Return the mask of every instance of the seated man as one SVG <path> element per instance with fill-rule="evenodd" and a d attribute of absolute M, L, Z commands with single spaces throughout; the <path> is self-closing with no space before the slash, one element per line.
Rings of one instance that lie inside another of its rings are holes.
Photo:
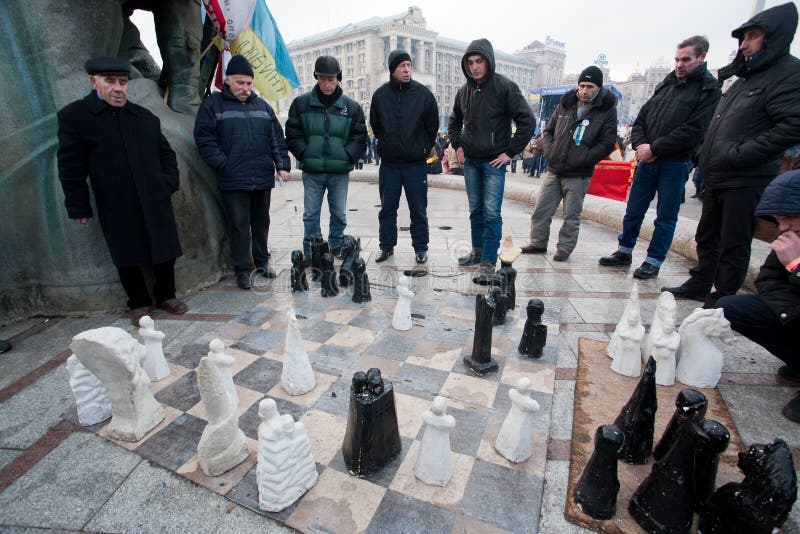
<path fill-rule="evenodd" d="M 722 308 L 733 329 L 762 346 L 786 363 L 777 373 L 783 377 L 800 385 L 800 170 L 785 172 L 770 183 L 766 188 L 755 212 L 755 216 L 777 221 L 781 234 L 771 245 L 772 250 L 762 266 L 755 282 L 758 294 L 733 295 L 720 298 L 715 307 Z M 792 421 L 800 422 L 800 391 L 782 410 L 783 415 Z"/>

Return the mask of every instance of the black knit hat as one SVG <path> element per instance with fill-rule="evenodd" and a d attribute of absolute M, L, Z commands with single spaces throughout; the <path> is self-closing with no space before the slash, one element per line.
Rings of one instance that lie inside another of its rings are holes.
<path fill-rule="evenodd" d="M 596 66 L 592 65 L 583 70 L 580 75 L 578 79 L 578 83 L 584 82 L 588 82 L 593 83 L 599 87 L 603 87 L 603 74 L 601 70 Z"/>
<path fill-rule="evenodd" d="M 85 64 L 85 69 L 88 74 L 92 75 L 104 73 L 105 74 L 123 74 L 129 77 L 131 68 L 128 62 L 120 59 L 104 56 L 100 56 L 88 60 Z"/>
<path fill-rule="evenodd" d="M 342 79 L 342 73 L 340 65 L 337 59 L 331 56 L 321 56 L 315 61 L 314 74 L 314 78 L 317 79 L 318 75 L 331 76 L 336 76 L 340 82 Z"/>
<path fill-rule="evenodd" d="M 398 65 L 405 61 L 411 62 L 411 58 L 409 54 L 405 50 L 401 49 L 396 49 L 389 54 L 388 59 L 388 66 L 390 74 L 394 72 Z"/>
<path fill-rule="evenodd" d="M 244 75 L 253 77 L 254 73 L 251 65 L 247 58 L 242 55 L 237 54 L 230 59 L 225 72 L 226 76 L 235 75 Z"/>

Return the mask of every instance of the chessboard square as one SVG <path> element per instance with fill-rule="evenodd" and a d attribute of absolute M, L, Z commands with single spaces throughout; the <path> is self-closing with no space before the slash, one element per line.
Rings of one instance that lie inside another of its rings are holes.
<path fill-rule="evenodd" d="M 516 387 L 517 383 L 521 378 L 526 377 L 530 379 L 533 390 L 545 393 L 552 394 L 555 380 L 555 365 L 543 363 L 535 360 L 513 357 L 506 359 L 501 378 L 502 383 Z"/>
<path fill-rule="evenodd" d="M 457 510 L 461 502 L 474 461 L 473 457 L 455 452 L 451 452 L 453 460 L 453 474 L 445 487 L 427 485 L 415 477 L 415 470 L 421 444 L 421 441 L 414 441 L 390 486 L 391 490 L 397 491 L 424 502 L 449 510 Z M 401 517 L 405 514 L 397 514 Z"/>
<path fill-rule="evenodd" d="M 451 442 L 451 449 L 456 452 L 471 456 L 475 455 L 480 445 L 481 441 L 487 422 L 491 418 L 487 409 L 481 406 L 477 406 L 472 404 L 467 404 L 459 407 L 455 406 L 448 406 L 447 413 L 455 417 L 456 425 L 450 432 Z M 419 434 L 421 439 L 422 433 Z"/>
<path fill-rule="evenodd" d="M 427 534 L 437 533 L 450 534 L 456 519 L 454 512 L 442 509 L 404 494 L 389 490 L 383 498 L 365 533 L 382 534 L 389 532 L 396 534 L 415 534 L 423 532 Z"/>
<path fill-rule="evenodd" d="M 160 390 L 155 396 L 157 401 L 172 407 L 180 411 L 187 411 L 200 402 L 200 395 L 196 375 L 196 371 L 192 370 L 179 378 L 169 385 Z"/>
<path fill-rule="evenodd" d="M 442 388 L 449 376 L 447 372 L 411 364 L 405 362 L 395 374 L 394 386 L 396 391 L 420 397 L 432 399 Z"/>
<path fill-rule="evenodd" d="M 523 462 L 515 463 L 508 460 L 493 447 L 503 422 L 504 421 L 489 417 L 477 454 L 477 458 L 504 467 L 544 478 L 547 451 L 548 429 L 533 428 L 531 435 L 531 457 Z"/>
<path fill-rule="evenodd" d="M 314 409 L 319 410 L 346 420 L 348 416 L 349 406 L 349 397 L 352 380 L 350 376 L 341 376 L 324 392 L 313 406 Z"/>
<path fill-rule="evenodd" d="M 401 436 L 406 436 L 413 439 L 417 437 L 422 426 L 423 421 L 422 416 L 425 411 L 429 410 L 432 402 L 432 398 L 424 399 L 395 392 L 395 402 L 398 419 L 398 425 Z"/>
<path fill-rule="evenodd" d="M 230 348 L 226 348 L 225 353 L 226 354 L 234 358 L 235 361 L 231 367 L 231 374 L 234 375 L 254 362 L 259 356 L 240 350 Z"/>
<path fill-rule="evenodd" d="M 364 353 L 380 357 L 397 361 L 405 361 L 415 350 L 419 343 L 418 337 L 412 337 L 396 335 L 394 330 L 387 329 L 387 331 L 380 332 L 372 344 L 365 349 Z"/>
<path fill-rule="evenodd" d="M 256 440 L 258 439 L 258 428 L 262 421 L 258 412 L 260 401 L 268 397 L 263 397 L 256 402 L 252 403 L 248 409 L 240 416 L 238 426 L 244 432 L 247 437 Z M 281 415 L 288 414 L 292 416 L 296 422 L 307 412 L 307 408 L 279 398 L 274 399 L 275 400 L 278 410 Z"/>
<path fill-rule="evenodd" d="M 473 332 L 473 327 L 464 325 L 462 326 L 454 326 L 447 323 L 435 320 L 430 325 L 422 339 L 425 341 L 438 342 L 454 348 L 458 347 L 462 347 L 467 343 Z"/>
<path fill-rule="evenodd" d="M 347 534 L 364 531 L 368 526 L 386 492 L 385 489 L 366 480 L 357 478 L 332 469 L 325 469 L 315 486 L 308 491 L 286 522 L 287 526 L 306 532 L 317 530 L 333 533 Z"/>
<path fill-rule="evenodd" d="M 395 477 L 414 439 L 401 436 L 401 450 L 397 456 L 381 468 L 375 473 L 364 479 L 369 481 L 384 488 L 388 488 Z M 345 463 L 342 450 L 340 449 L 327 466 L 345 474 L 350 474 L 348 468 Z"/>
<path fill-rule="evenodd" d="M 165 428 L 184 413 L 169 406 L 163 406 L 165 418 L 147 433 L 142 439 L 136 442 L 125 441 L 112 438 L 108 436 L 108 431 L 110 419 L 104 422 L 96 432 L 98 436 L 104 437 L 117 445 L 130 451 L 134 451 L 138 447 L 145 443 L 149 439 Z"/>
<path fill-rule="evenodd" d="M 244 325 L 232 322 L 225 323 L 218 327 L 213 331 L 212 335 L 220 339 L 228 345 L 233 343 L 254 330 L 254 327 Z"/>
<path fill-rule="evenodd" d="M 340 326 L 340 330 L 334 335 L 328 339 L 326 343 L 330 345 L 339 346 L 355 352 L 361 352 L 374 341 L 377 336 L 377 332 L 348 325 Z"/>
<path fill-rule="evenodd" d="M 268 396 L 275 399 L 279 399 L 308 408 L 312 407 L 337 379 L 337 377 L 326 373 L 315 372 L 316 386 L 310 391 L 301 395 L 292 395 L 287 392 L 280 383 L 276 385 L 267 392 Z"/>
<path fill-rule="evenodd" d="M 341 449 L 346 429 L 346 420 L 318 410 L 311 409 L 299 420 L 304 424 L 309 440 L 313 459 L 323 465 L 328 465 L 334 457 Z"/>
<path fill-rule="evenodd" d="M 337 375 L 342 372 L 342 370 L 351 368 L 356 360 L 358 353 L 346 348 L 324 344 L 320 346 L 317 350 L 308 353 L 312 367 L 315 371 L 324 372 Z"/>
<path fill-rule="evenodd" d="M 328 322 L 340 324 L 344 325 L 350 323 L 362 310 L 359 308 L 335 308 L 325 311 L 323 314 L 323 320 Z"/>
<path fill-rule="evenodd" d="M 447 372 L 452 370 L 455 364 L 462 356 L 462 349 L 456 349 L 446 350 L 435 352 L 429 352 L 420 346 L 413 356 L 410 356 L 405 363 L 435 369 L 442 371 Z M 429 345 L 427 342 L 423 345 Z"/>
<path fill-rule="evenodd" d="M 394 381 L 397 373 L 401 367 L 402 362 L 384 358 L 376 355 L 361 353 L 353 364 L 351 368 L 342 371 L 343 376 L 351 376 L 356 372 L 361 371 L 365 372 L 372 368 L 380 369 L 382 378 Z"/>
<path fill-rule="evenodd" d="M 154 395 L 187 374 L 190 370 L 180 365 L 167 361 L 170 370 L 170 374 L 161 380 L 157 381 L 151 381 L 150 392 Z"/>
<path fill-rule="evenodd" d="M 457 319 L 456 323 L 460 324 L 464 321 L 474 324 L 475 319 L 474 300 L 474 296 L 473 298 L 472 307 L 459 307 L 447 306 L 440 308 L 438 316 L 441 320 L 446 321 L 453 319 Z"/>
<path fill-rule="evenodd" d="M 454 373 L 450 373 L 439 394 L 464 402 L 487 407 L 491 407 L 493 403 L 498 385 L 497 383 L 481 378 Z"/>
<path fill-rule="evenodd" d="M 512 532 L 494 526 L 462 514 L 458 514 L 451 534 L 470 534 L 474 533 L 487 534 L 509 534 Z"/>
<path fill-rule="evenodd" d="M 324 343 L 342 329 L 342 325 L 340 324 L 317 320 L 319 321 L 312 321 L 299 321 L 298 325 L 300 329 L 302 338 L 320 343 Z"/>
<path fill-rule="evenodd" d="M 209 476 L 204 473 L 201 466 L 197 455 L 194 456 L 176 471 L 176 473 L 214 492 L 224 496 L 250 471 L 257 462 L 257 442 L 254 440 L 248 440 L 248 444 L 250 451 L 249 455 L 244 461 L 225 472 L 217 476 Z"/>
<path fill-rule="evenodd" d="M 383 309 L 377 304 L 372 304 L 362 310 L 348 323 L 352 326 L 369 329 L 380 332 L 390 327 L 392 320 L 392 314 Z"/>
<path fill-rule="evenodd" d="M 233 322 L 248 326 L 260 326 L 276 314 L 275 310 L 259 305 L 238 316 Z"/>
<path fill-rule="evenodd" d="M 263 358 L 258 358 L 252 363 L 233 376 L 234 383 L 252 390 L 265 393 L 279 383 L 282 369 L 282 364 L 274 360 Z"/>
<path fill-rule="evenodd" d="M 165 356 L 168 361 L 188 369 L 195 369 L 202 357 L 206 356 L 209 350 L 208 342 L 193 342 L 182 346 L 179 353 L 175 354 L 170 351 L 165 351 Z"/>
<path fill-rule="evenodd" d="M 263 398 L 263 393 L 240 386 L 234 385 L 236 391 L 238 396 L 238 407 L 237 411 L 239 416 L 243 414 L 255 403 Z M 205 405 L 202 401 L 185 412 L 205 421 L 208 421 Z"/>
<path fill-rule="evenodd" d="M 476 459 L 461 504 L 461 510 L 464 514 L 477 519 L 514 532 L 524 531 L 534 533 L 538 532 L 538 527 L 544 479 L 478 459 Z"/>
<path fill-rule="evenodd" d="M 241 338 L 237 343 L 232 346 L 233 348 L 246 351 L 255 354 L 260 354 L 269 350 L 275 349 L 282 344 L 286 333 L 284 331 L 257 329 Z"/>
<path fill-rule="evenodd" d="M 172 471 L 176 471 L 179 467 L 185 464 L 196 452 L 197 445 L 207 422 L 187 414 L 183 414 L 162 430 L 155 434 L 134 450 L 139 455 Z"/>
<path fill-rule="evenodd" d="M 474 343 L 471 336 L 466 346 L 461 351 L 460 356 L 456 361 L 451 370 L 451 374 L 456 374 L 476 378 L 476 373 L 470 368 L 465 366 L 464 359 L 470 357 Z M 493 348 L 490 357 L 498 367 L 498 370 L 479 377 L 480 379 L 498 384 L 500 383 L 500 378 L 507 359 L 499 355 L 499 351 Z"/>

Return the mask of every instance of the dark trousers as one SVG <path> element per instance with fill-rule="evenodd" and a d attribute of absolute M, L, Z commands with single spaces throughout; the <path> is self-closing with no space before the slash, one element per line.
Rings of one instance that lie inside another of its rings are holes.
<path fill-rule="evenodd" d="M 733 295 L 741 288 L 746 276 L 750 260 L 751 244 L 755 229 L 754 212 L 763 191 L 763 186 L 721 189 L 707 189 L 704 195 L 702 211 L 695 235 L 698 263 L 690 271 L 691 278 L 686 285 L 699 291 L 709 291 L 713 285 L 720 296 Z"/>
<path fill-rule="evenodd" d="M 236 272 L 246 272 L 251 270 L 254 263 L 256 268 L 263 268 L 267 266 L 269 258 L 267 242 L 270 221 L 269 212 L 271 196 L 271 189 L 257 191 L 222 191 L 222 197 L 227 219 L 232 264 Z"/>
<path fill-rule="evenodd" d="M 379 245 L 382 250 L 387 250 L 394 247 L 397 243 L 397 212 L 402 191 L 404 191 L 409 208 L 411 222 L 410 229 L 413 247 L 416 252 L 428 251 L 429 231 L 427 212 L 427 166 L 425 162 L 419 162 L 400 166 L 391 166 L 383 163 L 379 170 L 379 192 L 381 200 L 381 209 L 379 213 Z"/>
<path fill-rule="evenodd" d="M 719 299 L 716 303 L 716 308 L 722 308 L 725 316 L 731 324 L 731 328 L 767 349 L 771 353 L 783 361 L 794 370 L 800 372 L 800 321 L 796 320 L 783 324 L 772 310 L 759 295 L 748 294 L 727 296 Z"/>
<path fill-rule="evenodd" d="M 128 296 L 127 306 L 132 309 L 148 306 L 153 304 L 141 267 L 118 267 L 117 268 L 122 285 Z M 175 283 L 174 268 L 175 260 L 173 259 L 152 266 L 154 278 L 153 296 L 158 304 L 175 297 Z"/>

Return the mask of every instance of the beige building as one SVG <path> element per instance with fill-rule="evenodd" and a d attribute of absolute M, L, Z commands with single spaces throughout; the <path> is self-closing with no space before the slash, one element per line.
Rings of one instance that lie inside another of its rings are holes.
<path fill-rule="evenodd" d="M 565 43 L 556 40 L 549 36 L 547 36 L 545 43 L 537 40 L 529 44 L 520 51 L 515 52 L 515 55 L 528 59 L 534 63 L 537 67 L 532 86 L 534 89 L 559 86 L 564 76 L 564 68 L 566 56 L 566 48 Z"/>

